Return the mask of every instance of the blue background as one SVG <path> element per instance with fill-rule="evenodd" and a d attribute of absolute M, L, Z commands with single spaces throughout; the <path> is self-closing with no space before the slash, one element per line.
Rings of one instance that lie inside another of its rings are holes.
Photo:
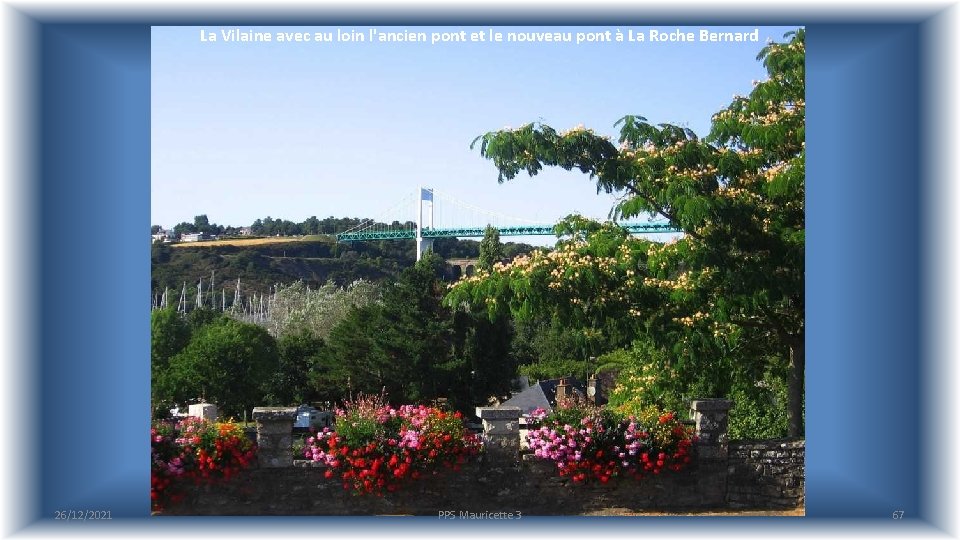
<path fill-rule="evenodd" d="M 688 24 L 761 22 L 807 26 L 808 233 L 807 250 L 807 518 L 748 519 L 752 532 L 778 527 L 806 533 L 821 527 L 891 525 L 891 512 L 901 510 L 918 524 L 931 521 L 923 503 L 933 490 L 916 458 L 933 434 L 922 431 L 921 373 L 937 369 L 922 342 L 924 238 L 922 196 L 932 181 L 921 166 L 921 144 L 929 134 L 920 105 L 924 89 L 925 25 L 917 20 L 859 24 L 824 21 L 768 21 L 744 16 L 736 20 L 682 21 Z M 35 143 L 37 178 L 30 180 L 40 241 L 28 264 L 36 269 L 41 305 L 35 323 L 38 358 L 31 364 L 37 386 L 30 396 L 44 419 L 63 411 L 83 411 L 84 422 L 69 422 L 52 431 L 40 423 L 36 433 L 37 469 L 21 471 L 37 487 L 32 513 L 20 517 L 37 528 L 50 527 L 56 509 L 110 509 L 115 522 L 91 527 L 173 530 L 238 535 L 276 526 L 278 520 L 149 518 L 149 246 L 146 233 L 150 226 L 150 25 L 161 20 L 78 22 L 27 17 L 31 36 L 21 52 L 32 60 L 35 79 L 22 82 L 37 89 L 35 106 L 27 119 L 39 127 Z M 683 528 L 716 532 L 744 527 L 745 519 L 727 518 L 719 522 L 709 519 L 605 520 L 603 526 Z M 576 535 L 594 527 L 597 521 L 567 518 L 506 524 L 482 523 L 477 528 L 544 533 L 551 526 Z M 458 526 L 425 519 L 394 520 L 368 519 L 362 523 L 396 532 L 410 526 L 445 535 Z M 283 519 L 282 524 L 316 530 L 317 520 Z M 67 456 L 58 450 L 58 440 L 92 440 L 93 444 L 73 444 Z M 96 231 L 104 241 L 79 241 L 73 231 Z M 329 527 L 356 526 L 357 520 L 326 520 Z M 893 217 L 904 227 L 879 227 Z M 574 22 L 533 18 L 522 22 Z M 175 24 L 211 23 L 178 19 Z"/>

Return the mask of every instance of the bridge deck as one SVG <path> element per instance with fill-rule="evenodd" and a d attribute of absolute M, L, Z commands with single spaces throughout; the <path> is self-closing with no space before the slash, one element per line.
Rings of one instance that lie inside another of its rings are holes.
<path fill-rule="evenodd" d="M 416 237 L 415 230 L 411 229 L 403 230 L 369 231 L 361 231 L 337 234 L 337 241 L 344 242 L 379 240 L 412 239 Z M 444 228 L 442 229 L 424 229 L 421 237 L 428 238 L 477 237 L 484 237 L 485 228 Z M 527 226 L 505 227 L 498 228 L 500 236 L 517 236 L 554 235 L 553 225 L 544 225 L 542 226 Z M 669 224 L 657 223 L 646 223 L 642 224 L 622 224 L 630 233 L 637 234 L 664 233 L 678 233 L 682 231 Z"/>

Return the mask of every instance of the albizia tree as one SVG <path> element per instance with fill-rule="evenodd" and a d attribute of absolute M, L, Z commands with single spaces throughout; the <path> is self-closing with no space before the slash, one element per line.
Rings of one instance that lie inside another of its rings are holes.
<path fill-rule="evenodd" d="M 787 33 L 785 42 L 768 44 L 758 55 L 769 75 L 746 96 L 736 96 L 729 105 L 713 116 L 710 134 L 701 140 L 691 130 L 668 124 L 652 125 L 642 116 L 627 115 L 615 124 L 620 126 L 619 145 L 583 127 L 561 133 L 541 123 L 488 133 L 477 138 L 481 155 L 492 160 L 499 170 L 499 182 L 513 179 L 522 171 L 535 176 L 545 165 L 586 172 L 600 191 L 621 195 L 611 214 L 617 221 L 651 215 L 668 221 L 684 232 L 681 238 L 664 245 L 631 238 L 610 229 L 570 219 L 560 226 L 568 237 L 553 253 L 535 255 L 461 281 L 452 287 L 447 300 L 451 306 L 469 303 L 521 315 L 536 310 L 551 310 L 590 332 L 602 333 L 605 338 L 627 341 L 640 333 L 656 341 L 674 340 L 669 350 L 676 356 L 722 354 L 749 364 L 780 357 L 788 365 L 788 431 L 791 436 L 803 434 L 804 357 L 804 209 L 805 173 L 804 30 Z"/>

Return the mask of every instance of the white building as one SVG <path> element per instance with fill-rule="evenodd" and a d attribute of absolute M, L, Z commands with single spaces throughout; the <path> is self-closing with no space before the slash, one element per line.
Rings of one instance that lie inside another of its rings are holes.
<path fill-rule="evenodd" d="M 208 239 L 206 235 L 202 233 L 186 233 L 181 235 L 181 242 L 196 242 Z"/>
<path fill-rule="evenodd" d="M 170 242 L 170 231 L 161 229 L 156 233 L 151 235 L 152 242 Z"/>

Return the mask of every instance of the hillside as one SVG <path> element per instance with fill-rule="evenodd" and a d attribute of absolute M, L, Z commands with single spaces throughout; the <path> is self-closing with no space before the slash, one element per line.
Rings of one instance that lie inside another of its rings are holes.
<path fill-rule="evenodd" d="M 214 290 L 218 292 L 226 288 L 229 299 L 239 277 L 243 293 L 266 292 L 274 285 L 302 280 L 314 288 L 331 280 L 342 286 L 358 279 L 374 281 L 395 278 L 401 270 L 415 263 L 415 245 L 413 240 L 403 240 L 353 243 L 338 243 L 330 236 L 314 236 L 227 240 L 169 245 L 154 244 L 151 253 L 152 272 L 151 287 L 154 294 L 162 293 L 165 287 L 179 292 L 185 283 L 189 291 L 195 291 L 198 281 L 203 279 L 204 290 L 208 290 L 211 274 L 215 278 Z M 437 239 L 433 247 L 443 258 L 473 258 L 479 256 L 479 242 L 471 240 Z M 508 243 L 503 251 L 510 257 L 531 251 L 532 245 Z"/>

